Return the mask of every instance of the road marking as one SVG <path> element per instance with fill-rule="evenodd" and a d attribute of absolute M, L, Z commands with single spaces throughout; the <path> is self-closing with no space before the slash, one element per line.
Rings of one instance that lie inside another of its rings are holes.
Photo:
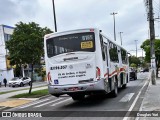
<path fill-rule="evenodd" d="M 129 117 L 130 112 L 132 111 L 141 93 L 143 89 L 146 85 L 148 83 L 148 79 L 140 90 L 137 96 L 133 102 L 131 106 L 123 119 L 123 120 L 127 120 Z"/>
<path fill-rule="evenodd" d="M 125 95 L 119 102 L 129 102 L 135 93 L 129 93 Z"/>
<path fill-rule="evenodd" d="M 71 100 L 73 98 L 70 98 L 59 102 L 52 105 L 50 106 L 55 106 L 64 102 Z"/>
<path fill-rule="evenodd" d="M 37 104 L 51 99 L 45 99 L 40 101 L 34 102 L 32 103 L 24 106 L 18 107 L 20 108 L 24 108 Z"/>
<path fill-rule="evenodd" d="M 46 102 L 46 103 L 35 106 L 36 107 L 34 108 L 39 107 L 52 103 L 60 100 L 64 98 L 59 98 L 57 99 L 52 101 Z"/>

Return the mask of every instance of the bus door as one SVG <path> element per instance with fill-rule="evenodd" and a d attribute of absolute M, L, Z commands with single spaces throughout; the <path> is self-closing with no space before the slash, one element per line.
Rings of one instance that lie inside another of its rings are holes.
<path fill-rule="evenodd" d="M 117 75 L 117 74 L 119 71 L 119 60 L 118 56 L 117 45 L 116 46 L 113 42 L 109 41 L 109 55 L 110 59 L 109 68 L 110 69 L 109 72 L 109 78 L 111 89 L 112 91 L 114 88 L 115 75 L 116 77 Z"/>
<path fill-rule="evenodd" d="M 104 38 L 101 34 L 100 37 L 101 47 L 102 55 L 103 65 L 103 69 L 104 77 L 103 75 L 104 79 L 105 90 L 108 91 L 108 86 L 107 88 L 108 84 L 108 72 L 107 68 L 108 64 L 107 61 L 108 63 L 107 54 L 107 44 L 105 44 L 103 40 Z"/>
<path fill-rule="evenodd" d="M 108 67 L 109 63 L 108 59 L 109 61 L 108 56 L 108 48 L 106 43 L 104 44 L 105 58 L 105 69 L 106 71 L 104 76 L 105 78 L 105 85 L 108 93 L 110 91 L 109 82 L 108 83 L 109 77 L 109 65 Z"/>

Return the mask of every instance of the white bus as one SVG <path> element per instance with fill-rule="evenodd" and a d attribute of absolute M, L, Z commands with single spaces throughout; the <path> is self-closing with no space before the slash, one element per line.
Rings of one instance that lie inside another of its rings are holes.
<path fill-rule="evenodd" d="M 67 94 L 73 98 L 73 100 L 78 100 L 83 99 L 85 95 L 104 93 L 104 94 L 109 93 L 116 97 L 118 93 L 118 88 L 122 87 L 125 88 L 127 83 L 129 80 L 129 70 L 128 55 L 126 50 L 120 46 L 116 44 L 103 35 L 101 31 L 95 28 L 91 28 L 89 29 L 81 29 L 69 31 L 52 33 L 52 34 L 45 35 L 44 40 L 46 70 L 48 83 L 48 87 L 49 93 L 57 97 L 64 94 Z"/>

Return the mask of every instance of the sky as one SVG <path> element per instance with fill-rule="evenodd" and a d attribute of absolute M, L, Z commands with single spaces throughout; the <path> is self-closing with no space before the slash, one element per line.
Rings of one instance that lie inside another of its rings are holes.
<path fill-rule="evenodd" d="M 116 12 L 115 18 L 116 32 L 116 43 L 120 44 L 120 36 L 119 32 L 123 32 L 122 35 L 122 41 L 123 47 L 129 51 L 132 55 L 136 55 L 135 49 L 137 43 L 138 52 L 138 56 L 142 56 L 142 51 L 139 46 L 143 43 L 143 41 L 149 38 L 149 24 L 147 20 L 147 14 L 145 5 L 143 0 L 55 0 L 55 6 L 57 25 L 57 31 L 63 31 L 84 28 L 94 28 L 92 27 L 98 28 L 107 36 L 114 41 L 113 17 L 110 13 Z M 21 21 L 26 23 L 30 22 L 34 22 L 38 23 L 42 27 L 48 27 L 54 31 L 54 22 L 53 11 L 52 0 L 0 0 L 0 24 L 10 25 L 14 27 L 17 23 Z M 155 17 L 158 17 L 159 11 L 160 11 L 159 0 L 153 0 L 155 9 Z M 158 22 L 155 22 L 155 28 L 156 34 L 158 37 L 158 33 L 159 27 Z M 137 40 L 137 42 L 134 41 Z"/>

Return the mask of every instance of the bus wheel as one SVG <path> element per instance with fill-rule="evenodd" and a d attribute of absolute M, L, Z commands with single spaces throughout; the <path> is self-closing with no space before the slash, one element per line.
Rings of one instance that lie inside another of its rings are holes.
<path fill-rule="evenodd" d="M 118 93 L 118 84 L 119 83 L 115 82 L 115 86 L 114 89 L 111 93 L 111 94 L 113 97 L 117 97 Z"/>
<path fill-rule="evenodd" d="M 85 96 L 86 95 L 80 94 L 82 95 L 71 95 L 72 99 L 76 101 L 83 100 Z"/>
<path fill-rule="evenodd" d="M 126 88 L 127 84 L 125 84 L 121 87 L 124 89 Z"/>

